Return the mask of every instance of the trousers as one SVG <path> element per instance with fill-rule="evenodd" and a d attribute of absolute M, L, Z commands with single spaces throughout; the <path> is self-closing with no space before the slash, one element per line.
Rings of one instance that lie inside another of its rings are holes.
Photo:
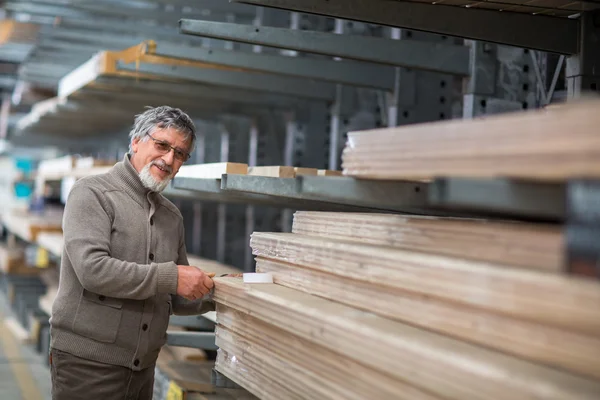
<path fill-rule="evenodd" d="M 154 381 L 154 365 L 140 371 L 134 371 L 125 367 L 106 364 L 78 357 L 66 352 L 51 348 L 50 355 L 52 390 L 52 400 L 152 400 Z"/>

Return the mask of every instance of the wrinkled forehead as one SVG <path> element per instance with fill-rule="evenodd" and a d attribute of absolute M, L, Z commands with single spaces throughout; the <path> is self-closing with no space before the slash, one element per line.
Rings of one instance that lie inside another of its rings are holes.
<path fill-rule="evenodd" d="M 174 147 L 179 148 L 183 150 L 188 150 L 191 146 L 191 135 L 181 131 L 174 128 L 162 128 L 158 126 L 152 129 L 150 133 L 154 139 L 165 141 Z"/>

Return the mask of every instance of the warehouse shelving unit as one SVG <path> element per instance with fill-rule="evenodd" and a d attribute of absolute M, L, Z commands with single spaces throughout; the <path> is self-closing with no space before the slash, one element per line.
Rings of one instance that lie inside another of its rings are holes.
<path fill-rule="evenodd" d="M 47 22 L 59 18 L 57 26 L 45 25 L 18 77 L 54 89 L 62 76 L 88 61 L 99 50 L 122 50 L 152 38 L 158 45 L 147 50 L 147 55 L 205 63 L 207 67 L 118 61 L 115 68 L 130 77 L 103 76 L 96 79 L 94 87 L 86 87 L 57 102 L 52 114 L 21 127 L 16 142 L 31 140 L 60 144 L 65 150 L 95 155 L 106 153 L 119 161 L 126 144 L 126 120 L 145 104 L 167 102 L 185 107 L 199 123 L 200 139 L 192 160 L 197 163 L 244 162 L 250 165 L 283 165 L 338 169 L 347 131 L 463 117 L 467 118 L 544 106 L 558 97 L 556 87 L 562 68 L 566 68 L 567 98 L 580 97 L 583 91 L 600 91 L 600 44 L 599 3 L 590 1 L 540 1 L 535 4 L 467 0 L 430 2 L 389 0 L 265 0 L 203 1 L 165 0 L 155 7 L 139 9 L 124 1 L 120 8 L 104 4 L 22 1 L 9 1 L 4 8 L 13 15 L 26 14 Z M 558 223 L 566 225 L 565 269 L 593 276 L 600 274 L 592 264 L 600 258 L 600 250 L 592 239 L 599 234 L 597 182 L 575 182 L 564 185 L 499 179 L 481 180 L 441 177 L 430 182 L 369 181 L 345 177 L 318 177 L 276 178 L 225 174 L 221 179 L 176 178 L 165 194 L 176 202 L 186 219 L 187 248 L 196 254 L 226 262 L 248 271 L 254 268 L 247 241 L 253 230 L 291 231 L 291 210 L 370 211 L 493 218 Z M 195 318 L 173 318 L 173 325 L 192 327 L 202 332 L 180 332 L 170 335 L 170 344 L 214 350 L 214 321 Z M 104 138 L 92 124 L 105 123 L 93 115 L 106 106 L 112 109 Z M 27 291 L 23 290 L 21 320 L 38 310 L 28 308 Z M 214 384 L 220 387 L 236 386 L 215 371 Z M 133 18 L 143 18 L 153 23 L 127 24 Z M 43 325 L 40 337 L 47 338 L 47 326 Z M 48 348 L 44 338 L 39 348 Z"/>

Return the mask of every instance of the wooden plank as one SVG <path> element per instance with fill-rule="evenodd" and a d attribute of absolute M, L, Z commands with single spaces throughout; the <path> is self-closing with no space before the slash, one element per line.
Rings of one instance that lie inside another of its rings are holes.
<path fill-rule="evenodd" d="M 176 82 L 185 81 L 181 79 L 167 79 L 150 74 L 138 72 L 134 72 L 119 70 L 117 66 L 118 62 L 129 64 L 136 62 L 151 64 L 169 65 L 228 70 L 242 70 L 239 69 L 227 67 L 185 59 L 159 56 L 153 54 L 157 44 L 152 41 L 144 41 L 144 42 L 121 51 L 102 51 L 61 79 L 58 92 L 59 97 L 64 98 L 69 96 L 81 89 L 87 86 L 94 87 L 94 81 L 101 76 L 113 76 L 137 78 L 165 80 Z"/>
<path fill-rule="evenodd" d="M 223 174 L 239 174 L 246 175 L 248 171 L 248 165 L 243 163 L 220 162 L 222 163 L 214 163 L 202 164 L 188 165 L 181 167 L 176 177 L 186 177 L 202 179 L 221 179 Z"/>
<path fill-rule="evenodd" d="M 206 272 L 213 272 L 218 277 L 225 274 L 235 274 L 243 272 L 237 268 L 212 260 L 188 254 L 187 256 L 189 265 L 198 267 L 199 268 Z"/>
<path fill-rule="evenodd" d="M 600 333 L 600 283 L 580 278 L 509 268 L 500 265 L 389 248 L 287 233 L 268 233 L 254 232 L 251 237 L 251 245 L 254 255 L 286 262 L 391 288 L 402 290 L 496 313 L 573 331 L 595 335 Z"/>
<path fill-rule="evenodd" d="M 224 348 L 219 348 L 215 365 L 215 369 L 220 372 L 251 393 L 263 400 L 300 399 L 292 394 L 286 387 L 279 384 L 276 378 L 280 372 L 265 371 L 249 368 L 247 367 L 244 354 L 233 355 L 228 353 Z M 238 373 L 241 370 L 245 370 L 243 374 Z M 269 372 L 273 373 L 268 375 Z"/>
<path fill-rule="evenodd" d="M 301 398 L 338 399 L 427 399 L 432 400 L 438 398 L 403 382 L 385 375 L 343 355 L 332 351 L 315 343 L 263 322 L 258 319 L 218 304 L 219 325 L 216 330 L 217 345 L 238 358 L 242 356 L 248 369 L 264 371 L 269 368 L 278 381 Z M 242 368 L 235 366 L 235 376 L 246 373 Z M 347 382 L 352 376 L 352 383 Z"/>
<path fill-rule="evenodd" d="M 318 170 L 315 168 L 310 168 L 296 167 L 294 168 L 295 174 L 295 176 L 301 176 L 306 175 L 311 176 L 315 176 L 318 174 Z"/>
<path fill-rule="evenodd" d="M 553 225 L 501 222 L 483 220 L 383 214 L 373 213 L 351 213 L 311 212 L 297 211 L 294 215 L 292 232 L 302 234 L 356 242 L 424 252 L 508 265 L 542 271 L 558 273 L 563 270 L 564 260 L 564 238 L 560 228 Z"/>
<path fill-rule="evenodd" d="M 320 176 L 341 176 L 343 175 L 342 171 L 332 170 L 320 169 L 317 171 L 317 175 Z"/>
<path fill-rule="evenodd" d="M 248 167 L 248 175 L 257 176 L 277 177 L 282 178 L 295 178 L 295 172 L 294 167 L 284 166 L 259 166 L 255 167 Z"/>
<path fill-rule="evenodd" d="M 311 294 L 335 301 L 392 319 L 507 353 L 533 361 L 595 378 L 600 380 L 600 339 L 596 336 L 590 336 L 542 325 L 462 306 L 432 298 L 370 284 L 362 280 L 352 279 L 286 263 L 257 258 L 256 271 L 264 273 L 272 273 L 275 283 Z"/>
<path fill-rule="evenodd" d="M 3 19 L 0 23 L 0 45 L 5 45 L 13 43 L 30 44 L 34 44 L 36 40 L 40 27 L 39 24 L 20 22 L 9 19 Z"/>
<path fill-rule="evenodd" d="M 424 179 L 442 176 L 481 177 L 504 177 L 560 181 L 572 177 L 600 177 L 600 137 L 597 133 L 597 128 L 600 124 L 600 100 L 576 101 L 555 109 L 525 111 L 466 120 L 456 120 L 417 124 L 349 133 L 348 140 L 342 156 L 344 174 L 363 178 L 382 179 Z"/>
<path fill-rule="evenodd" d="M 252 316 L 274 326 L 343 355 L 389 376 L 446 399 L 460 400 L 469 399 L 484 399 L 513 400 L 519 398 L 572 399 L 597 399 L 600 394 L 600 382 L 560 372 L 552 368 L 541 366 L 480 347 L 384 318 L 334 302 L 274 284 L 246 285 L 238 278 L 217 278 L 214 298 L 216 302 Z M 355 378 L 348 375 L 349 383 Z"/>
<path fill-rule="evenodd" d="M 115 162 L 102 159 L 98 159 L 93 157 L 80 157 L 75 160 L 75 169 L 80 169 L 87 170 L 92 169 L 96 167 L 110 167 L 114 166 Z"/>

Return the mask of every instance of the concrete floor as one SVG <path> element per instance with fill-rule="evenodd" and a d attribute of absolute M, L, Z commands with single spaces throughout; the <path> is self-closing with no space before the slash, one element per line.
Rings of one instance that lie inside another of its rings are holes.
<path fill-rule="evenodd" d="M 44 363 L 44 357 L 36 353 L 32 345 L 20 343 L 4 324 L 4 318 L 12 316 L 4 294 L 0 293 L 0 400 L 51 400 L 51 381 L 49 368 Z"/>

